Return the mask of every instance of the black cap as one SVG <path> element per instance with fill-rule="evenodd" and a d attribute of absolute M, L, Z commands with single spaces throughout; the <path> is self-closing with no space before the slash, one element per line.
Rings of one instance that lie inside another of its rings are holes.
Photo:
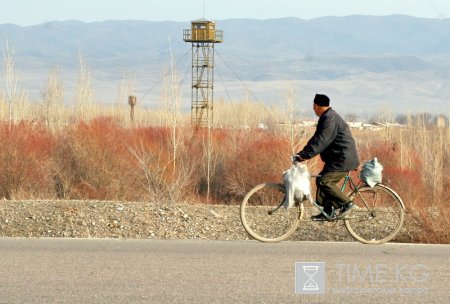
<path fill-rule="evenodd" d="M 328 107 L 329 105 L 330 100 L 326 95 L 320 94 L 316 94 L 314 99 L 314 103 L 319 106 L 321 106 Z"/>

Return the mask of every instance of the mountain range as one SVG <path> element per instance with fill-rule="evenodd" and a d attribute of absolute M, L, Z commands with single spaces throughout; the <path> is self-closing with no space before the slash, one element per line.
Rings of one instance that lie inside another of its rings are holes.
<path fill-rule="evenodd" d="M 450 91 L 450 19 L 426 19 L 401 15 L 381 16 L 366 16 L 357 15 L 344 17 L 325 17 L 308 20 L 289 18 L 261 20 L 247 19 L 216 20 L 216 27 L 224 32 L 224 42 L 215 46 L 215 100 L 234 100 L 255 99 L 266 104 L 283 103 L 289 86 L 295 89 L 298 103 L 309 110 L 312 97 L 318 92 L 327 94 L 331 97 L 333 105 L 345 112 L 368 113 L 377 111 L 408 112 L 422 111 L 447 114 L 449 109 Z M 172 53 L 183 84 L 183 103 L 188 109 L 190 100 L 190 81 L 191 45 L 183 41 L 183 29 L 190 29 L 190 22 L 156 22 L 139 20 L 111 21 L 87 23 L 76 21 L 50 22 L 34 26 L 0 25 L 1 45 L 4 50 L 6 38 L 15 51 L 15 62 L 20 85 L 27 92 L 32 100 L 39 100 L 49 72 L 53 66 L 58 66 L 64 85 L 66 103 L 72 103 L 79 69 L 79 54 L 83 55 L 92 73 L 95 96 L 100 102 L 111 103 L 115 101 L 118 85 L 123 78 L 134 78 L 137 96 L 142 105 L 151 106 L 159 99 L 163 71 L 169 68 Z"/>

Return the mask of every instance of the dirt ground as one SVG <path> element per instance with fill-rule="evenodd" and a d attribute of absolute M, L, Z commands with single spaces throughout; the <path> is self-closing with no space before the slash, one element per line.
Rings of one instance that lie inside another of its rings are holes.
<path fill-rule="evenodd" d="M 250 238 L 241 224 L 239 214 L 239 206 L 207 205 L 201 204 L 162 204 L 138 202 L 92 201 L 16 201 L 2 200 L 0 204 L 0 237 L 36 237 L 106 238 L 171 239 L 245 240 Z M 295 241 L 353 241 L 342 222 L 312 222 L 308 220 L 302 222 L 291 239 Z M 401 242 L 414 242 L 416 238 L 417 228 L 413 220 L 406 213 L 406 219 L 402 230 L 394 241 Z M 312 210 L 308 210 L 304 218 L 308 218 Z"/>

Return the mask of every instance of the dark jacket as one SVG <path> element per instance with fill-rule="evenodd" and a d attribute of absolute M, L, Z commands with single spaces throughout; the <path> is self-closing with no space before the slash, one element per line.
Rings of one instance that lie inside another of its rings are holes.
<path fill-rule="evenodd" d="M 359 160 L 354 139 L 353 138 L 349 127 L 345 121 L 330 107 L 319 119 L 315 133 L 301 152 L 297 153 L 304 159 L 309 159 L 319 154 L 322 160 L 325 164 L 323 172 L 332 171 L 350 171 L 357 168 L 359 164 Z"/>

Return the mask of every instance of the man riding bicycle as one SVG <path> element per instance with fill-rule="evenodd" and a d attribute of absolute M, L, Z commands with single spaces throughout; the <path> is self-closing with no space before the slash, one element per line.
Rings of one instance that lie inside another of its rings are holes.
<path fill-rule="evenodd" d="M 350 212 L 354 205 L 352 201 L 338 188 L 337 184 L 348 172 L 357 168 L 359 164 L 359 160 L 356 146 L 349 127 L 345 121 L 329 106 L 330 100 L 326 95 L 316 93 L 313 104 L 313 108 L 315 113 L 319 118 L 316 130 L 314 134 L 303 149 L 294 156 L 294 161 L 302 161 L 310 159 L 319 154 L 322 160 L 325 164 L 320 174 L 320 178 L 316 178 L 317 193 L 316 198 L 317 204 L 323 206 L 323 210 L 327 215 L 331 215 L 333 206 L 339 210 L 338 217 L 343 217 Z M 311 217 L 312 220 L 318 221 L 327 219 L 323 213 Z"/>

